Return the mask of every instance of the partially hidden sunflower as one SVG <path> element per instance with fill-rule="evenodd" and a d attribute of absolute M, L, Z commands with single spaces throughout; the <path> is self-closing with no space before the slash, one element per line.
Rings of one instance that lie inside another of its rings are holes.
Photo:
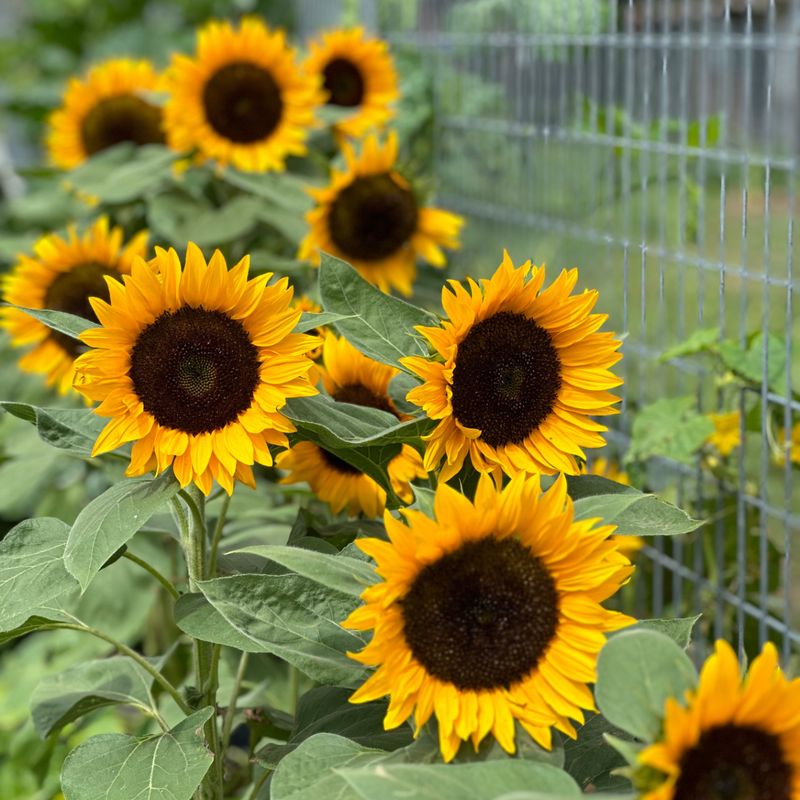
<path fill-rule="evenodd" d="M 644 783 L 643 800 L 796 800 L 800 797 L 800 679 L 789 681 L 779 669 L 776 648 L 768 642 L 759 657 L 754 659 L 745 678 L 741 679 L 738 661 L 729 643 L 717 641 L 714 654 L 704 664 L 696 690 L 688 692 L 685 703 L 675 697 L 666 701 L 662 740 L 644 749 L 639 755 L 639 761 L 647 770 L 638 769 L 634 777 Z"/>
<path fill-rule="evenodd" d="M 157 90 L 160 78 L 147 60 L 111 59 L 91 67 L 83 79 L 73 78 L 69 81 L 61 106 L 50 117 L 47 144 L 51 160 L 60 168 L 69 169 L 77 166 L 96 153 L 122 142 L 131 142 L 140 145 L 165 142 L 161 108 L 148 98 L 148 93 Z"/>
<path fill-rule="evenodd" d="M 614 526 L 595 526 L 596 520 L 575 520 L 562 475 L 545 494 L 540 491 L 539 477 L 519 474 L 500 491 L 489 476 L 480 477 L 474 503 L 441 482 L 435 494 L 433 519 L 414 509 L 402 509 L 407 526 L 387 513 L 383 516 L 390 541 L 368 538 L 355 543 L 376 561 L 376 570 L 383 580 L 362 592 L 364 603 L 342 623 L 347 628 L 373 632 L 370 643 L 352 658 L 378 669 L 353 695 L 350 702 L 365 702 L 388 695 L 391 701 L 383 724 L 388 730 L 401 724 L 414 712 L 417 734 L 434 713 L 438 721 L 440 748 L 445 761 L 453 759 L 462 741 L 471 739 L 475 749 L 490 731 L 507 753 L 515 752 L 515 719 L 545 749 L 551 749 L 552 726 L 574 738 L 576 732 L 570 720 L 584 721 L 584 710 L 595 710 L 590 684 L 595 680 L 597 656 L 608 632 L 630 625 L 635 620 L 601 606 L 629 577 L 633 568 L 609 537 Z"/>
<path fill-rule="evenodd" d="M 716 414 L 712 413 L 707 416 L 714 425 L 714 432 L 706 438 L 706 443 L 713 445 L 722 456 L 729 456 L 741 443 L 741 416 L 739 410 Z"/>
<path fill-rule="evenodd" d="M 327 104 L 343 110 L 353 110 L 351 114 L 336 123 L 336 130 L 347 137 L 360 137 L 373 128 L 381 128 L 395 115 L 393 105 L 399 98 L 397 74 L 386 41 L 367 36 L 361 27 L 329 31 L 324 33 L 319 41 L 312 41 L 309 46 L 310 53 L 305 63 L 308 72 L 321 76 L 324 90 L 327 94 Z"/>
<path fill-rule="evenodd" d="M 189 243 L 183 268 L 176 251 L 157 248 L 152 266 L 137 258 L 122 286 L 109 281 L 110 302 L 96 299 L 90 301 L 102 326 L 82 333 L 81 339 L 92 348 L 77 360 L 75 388 L 92 401 L 100 401 L 95 413 L 111 419 L 94 444 L 93 455 L 108 452 L 127 442 L 134 442 L 127 474 L 133 476 L 171 468 L 182 487 L 193 482 L 207 495 L 214 480 L 230 494 L 236 480 L 254 486 L 252 464 L 272 465 L 269 445 L 285 447 L 295 426 L 279 412 L 289 398 L 317 394 L 306 377 L 312 363 L 305 355 L 317 345 L 317 338 L 292 332 L 302 313 L 291 307 L 292 292 L 286 278 L 269 285 L 270 272 L 248 280 L 249 256 L 229 270 L 219 250 L 207 262 L 198 247 Z"/>
<path fill-rule="evenodd" d="M 581 470 L 582 474 L 597 475 L 627 486 L 632 485 L 627 471 L 620 469 L 618 462 L 603 457 L 599 457 L 594 459 Z M 644 541 L 642 537 L 633 535 L 616 535 L 615 539 L 618 549 L 630 558 L 644 546 Z"/>
<path fill-rule="evenodd" d="M 362 513 L 369 517 L 376 517 L 385 509 L 386 492 L 375 480 L 338 456 L 311 442 L 299 442 L 276 458 L 276 465 L 290 473 L 281 481 L 287 483 L 307 482 L 314 493 L 337 513 L 344 509 L 352 516 Z M 335 401 L 380 409 L 401 418 L 388 393 L 389 382 L 399 370 L 367 358 L 345 340 L 328 332 L 324 339 L 322 378 L 325 389 Z M 394 490 L 400 498 L 409 503 L 413 500 L 413 492 L 409 482 L 425 476 L 421 457 L 413 447 L 404 443 L 400 452 L 388 464 L 388 474 Z"/>
<path fill-rule="evenodd" d="M 315 124 L 315 111 L 323 99 L 318 76 L 308 74 L 300 68 L 282 30 L 272 31 L 257 18 L 244 18 L 237 29 L 228 22 L 210 21 L 198 33 L 196 57 L 174 54 L 166 79 L 169 95 L 165 108 L 165 125 L 170 146 L 180 151 L 197 150 L 198 160 L 213 159 L 222 166 L 230 164 L 244 171 L 259 172 L 283 170 L 287 156 L 305 154 L 307 134 Z"/>
<path fill-rule="evenodd" d="M 349 143 L 342 145 L 347 167 L 344 171 L 333 170 L 330 183 L 326 188 L 309 190 L 317 205 L 305 215 L 311 229 L 299 248 L 299 258 L 318 265 L 323 250 L 347 261 L 367 280 L 387 293 L 393 286 L 406 296 L 411 294 L 418 256 L 437 267 L 443 267 L 446 260 L 441 248 L 459 248 L 459 234 L 464 221 L 460 216 L 443 210 L 420 205 L 411 185 L 396 169 L 398 137 L 393 131 L 382 145 L 374 135 L 365 137 L 359 155 Z"/>
<path fill-rule="evenodd" d="M 512 475 L 519 471 L 578 474 L 577 457 L 585 460 L 584 447 L 603 447 L 605 426 L 590 417 L 617 413 L 614 405 L 620 399 L 608 391 L 623 382 L 609 370 L 622 356 L 617 351 L 621 344 L 610 332 L 597 332 L 607 317 L 591 313 L 599 294 L 594 290 L 571 295 L 578 278 L 578 269 L 565 270 L 544 290 L 545 270 L 526 262 L 516 269 L 507 253 L 491 279 L 482 279 L 480 285 L 468 278 L 469 291 L 452 279 L 442 292 L 442 305 L 449 318 L 436 327 L 417 327 L 436 352 L 431 358 L 405 357 L 402 363 L 425 381 L 406 396 L 439 424 L 428 436 L 424 465 L 431 472 L 445 458 L 440 480 L 448 480 L 459 471 L 468 455 L 478 472 Z"/>
<path fill-rule="evenodd" d="M 107 217 L 102 217 L 80 235 L 74 227 L 69 227 L 66 239 L 54 233 L 43 237 L 33 246 L 33 255 L 20 255 L 16 264 L 3 280 L 3 298 L 8 303 L 25 308 L 57 310 L 77 315 L 93 321 L 98 321 L 89 298 L 109 299 L 109 287 L 105 279 L 119 279 L 130 271 L 134 258 L 144 256 L 146 252 L 148 232 L 138 232 L 126 245 L 123 240 L 123 230 L 118 227 L 110 227 Z M 66 394 L 72 386 L 74 375 L 74 361 L 85 348 L 73 338 L 51 329 L 21 310 L 7 307 L 0 309 L 0 323 L 9 333 L 13 344 L 21 347 L 34 345 L 20 360 L 19 365 L 23 371 L 44 374 L 48 385 L 54 385 L 61 394 Z"/>

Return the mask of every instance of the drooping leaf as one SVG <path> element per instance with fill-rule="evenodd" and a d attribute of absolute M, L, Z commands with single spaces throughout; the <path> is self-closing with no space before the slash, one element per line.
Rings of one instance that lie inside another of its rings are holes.
<path fill-rule="evenodd" d="M 97 324 L 76 315 L 61 311 L 45 309 L 36 309 L 12 306 L 35 318 L 49 328 L 64 334 L 74 339 L 78 339 L 81 333 L 91 328 L 97 327 Z"/>
<path fill-rule="evenodd" d="M 106 800 L 127 798 L 139 800 L 190 800 L 213 761 L 213 757 L 205 745 L 202 735 L 202 727 L 215 711 L 209 707 L 200 710 L 183 720 L 166 734 L 140 738 L 119 734 L 110 734 L 91 737 L 71 752 L 67 757 L 62 768 L 62 789 L 66 800 Z"/>
<path fill-rule="evenodd" d="M 414 330 L 416 325 L 436 325 L 436 320 L 429 313 L 400 299 L 386 295 L 363 279 L 353 267 L 341 260 L 324 253 L 321 257 L 319 280 L 320 294 L 325 311 L 342 314 L 344 318 L 336 323 L 336 327 L 354 346 L 373 359 L 403 369 L 398 359 L 410 355 L 427 355 L 427 349 L 424 342 Z"/>
<path fill-rule="evenodd" d="M 135 706 L 147 711 L 153 706 L 150 690 L 154 679 L 133 660 L 123 655 L 81 663 L 64 671 L 46 677 L 38 684 L 31 698 L 31 711 L 34 724 L 40 736 L 44 738 L 54 731 L 96 709 L 113 704 L 125 704 Z"/>
<path fill-rule="evenodd" d="M 114 553 L 124 544 L 160 509 L 176 494 L 180 487 L 172 472 L 167 472 L 154 479 L 127 479 L 113 486 L 86 506 L 77 517 L 70 531 L 64 555 L 65 566 L 79 582 L 82 590 L 86 588 L 97 573 Z"/>
<path fill-rule="evenodd" d="M 255 545 L 236 550 L 231 552 L 258 555 L 282 565 L 291 571 L 330 589 L 358 598 L 366 587 L 376 582 L 378 578 L 371 566 L 365 562 L 340 555 L 332 555 L 303 548 L 278 545 Z"/>
<path fill-rule="evenodd" d="M 64 565 L 64 552 L 70 527 L 60 520 L 52 518 L 37 518 L 23 521 L 13 528 L 0 543 L 0 630 L 11 631 L 23 625 L 31 617 L 36 615 L 36 610 L 77 587 L 75 580 Z"/>
<path fill-rule="evenodd" d="M 597 669 L 598 675 L 595 690 L 595 696 L 600 710 L 609 722 L 627 732 L 646 741 L 652 741 L 660 734 L 665 702 L 668 697 L 683 698 L 685 691 L 694 686 L 697 676 L 694 666 L 682 648 L 668 637 L 653 630 L 631 630 L 622 632 L 610 638 L 599 654 Z"/>
<path fill-rule="evenodd" d="M 186 594 L 176 603 L 175 616 L 177 625 L 192 637 L 252 652 L 268 652 L 281 657 L 320 683 L 352 685 L 364 675 L 364 667 L 346 656 L 347 652 L 362 649 L 364 642 L 359 637 L 341 627 L 341 623 L 358 603 L 351 595 L 329 588 L 297 574 L 266 575 L 242 574 L 199 582 L 201 594 Z"/>
<path fill-rule="evenodd" d="M 91 454 L 94 443 L 106 422 L 88 409 L 42 408 L 25 403 L 0 401 L 0 407 L 10 414 L 35 425 L 40 438 L 52 446 L 78 454 L 87 456 Z"/>

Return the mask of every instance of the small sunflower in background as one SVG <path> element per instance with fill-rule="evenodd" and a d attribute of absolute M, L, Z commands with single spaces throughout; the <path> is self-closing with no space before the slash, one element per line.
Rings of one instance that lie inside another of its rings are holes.
<path fill-rule="evenodd" d="M 270 286 L 271 272 L 248 280 L 249 256 L 229 270 L 219 250 L 207 262 L 199 249 L 190 242 L 183 267 L 176 251 L 158 248 L 151 265 L 137 258 L 123 284 L 111 292 L 110 302 L 94 299 L 91 303 L 103 327 L 86 330 L 80 338 L 92 349 L 77 360 L 75 387 L 91 401 L 100 401 L 95 413 L 111 419 L 94 444 L 93 455 L 108 452 L 127 442 L 134 442 L 126 475 L 135 476 L 154 470 L 159 473 L 171 466 L 182 487 L 193 482 L 207 495 L 214 479 L 230 495 L 236 479 L 254 487 L 253 464 L 273 465 L 269 444 L 284 448 L 294 425 L 279 412 L 288 398 L 317 394 L 306 376 L 313 363 L 305 355 L 317 345 L 316 337 L 292 333 L 302 313 L 291 307 L 292 292 L 285 277 Z"/>
<path fill-rule="evenodd" d="M 50 116 L 47 144 L 51 160 L 61 169 L 71 169 L 81 164 L 91 156 L 121 142 L 130 142 L 141 145 L 165 142 L 161 108 L 148 100 L 148 93 L 158 89 L 159 76 L 147 60 L 111 59 L 93 66 L 83 79 L 71 78 L 64 94 L 62 106 Z"/>
<path fill-rule="evenodd" d="M 492 277 L 479 284 L 468 278 L 469 292 L 455 280 L 442 290 L 442 305 L 449 318 L 438 327 L 417 327 L 435 350 L 433 358 L 407 357 L 402 362 L 425 382 L 408 393 L 407 399 L 424 409 L 439 425 L 426 437 L 425 470 L 433 471 L 444 457 L 440 480 L 447 481 L 459 471 L 468 455 L 476 470 L 492 474 L 530 472 L 578 474 L 577 458 L 586 459 L 582 447 L 603 447 L 606 428 L 590 417 L 618 413 L 614 406 L 620 399 L 608 391 L 622 383 L 609 369 L 621 359 L 620 342 L 611 332 L 597 332 L 608 316 L 591 312 L 599 296 L 594 290 L 572 295 L 579 276 L 577 269 L 565 270 L 544 290 L 545 270 L 527 263 L 516 269 L 506 252 L 503 261 Z"/>
<path fill-rule="evenodd" d="M 417 270 L 416 259 L 420 257 L 437 267 L 444 267 L 446 260 L 441 248 L 459 248 L 459 234 L 464 222 L 460 216 L 443 210 L 420 205 L 411 185 L 396 169 L 398 139 L 393 131 L 382 145 L 376 136 L 369 136 L 363 141 L 359 155 L 347 142 L 342 146 L 347 165 L 344 171 L 333 170 L 329 187 L 309 191 L 316 201 L 316 207 L 306 214 L 311 229 L 299 248 L 299 258 L 318 265 L 320 251 L 328 252 L 351 263 L 365 279 L 385 292 L 395 288 L 406 296 L 410 295 Z"/>
<path fill-rule="evenodd" d="M 180 151 L 197 150 L 199 160 L 213 159 L 223 166 L 230 164 L 244 171 L 261 172 L 284 169 L 287 156 L 306 154 L 305 140 L 315 123 L 315 111 L 324 99 L 319 87 L 319 77 L 306 74 L 297 64 L 295 52 L 288 44 L 283 30 L 272 31 L 257 18 L 245 18 L 236 29 L 228 22 L 210 22 L 198 32 L 196 58 L 175 54 L 166 76 L 169 95 L 165 108 L 165 125 L 170 146 Z"/>
<path fill-rule="evenodd" d="M 289 472 L 281 483 L 307 482 L 314 493 L 337 514 L 344 509 L 352 516 L 362 513 L 369 517 L 376 517 L 385 509 L 386 492 L 375 480 L 336 455 L 311 442 L 299 442 L 276 458 L 276 466 Z M 401 418 L 388 393 L 389 383 L 399 370 L 372 360 L 363 355 L 344 339 L 328 333 L 324 340 L 322 378 L 326 390 L 335 401 L 379 409 Z M 413 447 L 404 443 L 399 454 L 389 462 L 388 473 L 393 488 L 400 498 L 409 503 L 413 500 L 413 492 L 409 482 L 425 476 L 421 457 Z"/>
<path fill-rule="evenodd" d="M 310 53 L 305 63 L 307 71 L 322 76 L 323 88 L 327 95 L 327 104 L 343 110 L 352 109 L 352 114 L 336 123 L 336 131 L 348 137 L 361 137 L 371 129 L 383 127 L 395 114 L 393 104 L 399 99 L 398 80 L 387 42 L 367 36 L 361 27 L 325 32 L 319 41 L 309 43 Z"/>
<path fill-rule="evenodd" d="M 107 217 L 102 217 L 80 235 L 73 226 L 68 229 L 67 239 L 55 234 L 44 235 L 33 247 L 33 256 L 21 255 L 13 270 L 3 278 L 3 299 L 8 303 L 25 308 L 57 310 L 80 316 L 91 321 L 99 321 L 89 300 L 93 297 L 109 300 L 108 279 L 119 279 L 130 271 L 134 258 L 146 255 L 148 234 L 145 230 L 137 234 L 127 243 L 123 243 L 123 230 L 119 227 L 110 227 Z M 44 374 L 48 385 L 55 385 L 60 394 L 66 394 L 72 386 L 74 375 L 74 361 L 85 348 L 77 340 L 50 328 L 24 312 L 13 308 L 2 308 L 0 312 L 0 324 L 10 333 L 12 344 L 22 347 L 33 344 L 34 348 L 20 359 L 19 366 L 23 371 Z"/>
<path fill-rule="evenodd" d="M 733 412 L 714 414 L 709 414 L 708 417 L 714 425 L 714 432 L 706 439 L 706 443 L 713 445 L 722 456 L 727 456 L 741 444 L 741 416 L 739 410 Z"/>
<path fill-rule="evenodd" d="M 582 474 L 597 475 L 627 486 L 632 485 L 627 471 L 621 469 L 617 461 L 607 459 L 602 456 L 594 459 L 582 469 Z M 619 550 L 630 558 L 644 546 L 643 537 L 630 535 L 615 535 L 614 539 Z"/>
<path fill-rule="evenodd" d="M 720 640 L 701 671 L 697 689 L 688 693 L 687 698 L 671 698 L 666 701 L 662 740 L 644 749 L 639 756 L 639 763 L 645 767 L 634 776 L 641 786 L 643 800 L 681 800 L 685 799 L 722 800 L 745 798 L 749 800 L 796 800 L 800 795 L 800 679 L 788 681 L 779 668 L 776 648 L 770 643 L 766 644 L 760 656 L 754 659 L 745 678 L 740 678 L 740 665 L 730 645 Z"/>
<path fill-rule="evenodd" d="M 628 580 L 633 568 L 609 537 L 614 526 L 593 527 L 595 520 L 575 521 L 563 476 L 543 495 L 538 476 L 516 475 L 501 492 L 487 475 L 480 478 L 474 503 L 441 482 L 434 497 L 435 519 L 412 509 L 401 509 L 407 525 L 387 513 L 383 516 L 390 541 L 368 538 L 355 543 L 376 561 L 376 571 L 384 580 L 363 591 L 364 603 L 341 624 L 355 630 L 373 631 L 370 643 L 352 658 L 378 669 L 353 695 L 350 702 L 365 702 L 389 695 L 390 701 L 383 727 L 396 728 L 413 713 L 417 731 L 435 714 L 438 720 L 440 747 L 445 762 L 453 759 L 463 741 L 471 739 L 475 749 L 490 731 L 507 753 L 515 752 L 515 719 L 544 749 L 552 748 L 552 726 L 574 738 L 576 734 L 570 719 L 583 723 L 585 710 L 595 710 L 590 684 L 595 680 L 597 656 L 605 641 L 605 632 L 621 629 L 636 620 L 601 606 Z"/>

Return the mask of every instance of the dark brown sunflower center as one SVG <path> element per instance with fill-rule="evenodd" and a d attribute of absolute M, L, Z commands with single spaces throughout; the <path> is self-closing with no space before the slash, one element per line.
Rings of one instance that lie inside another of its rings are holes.
<path fill-rule="evenodd" d="M 364 93 L 364 81 L 360 71 L 350 60 L 338 58 L 329 62 L 323 70 L 324 84 L 324 89 L 330 93 L 329 104 L 347 107 L 353 107 L 359 105 L 362 101 Z"/>
<path fill-rule="evenodd" d="M 334 470 L 347 475 L 362 475 L 362 471 L 352 465 L 334 454 L 320 447 L 320 452 L 322 457 L 326 464 Z"/>
<path fill-rule="evenodd" d="M 222 67 L 206 83 L 203 94 L 203 102 L 207 119 L 212 128 L 221 136 L 233 142 L 247 144 L 266 138 L 279 125 L 283 110 L 283 102 L 279 88 L 272 76 L 267 70 L 248 62 L 235 62 Z"/>
<path fill-rule="evenodd" d="M 342 402 L 379 409 L 397 416 L 397 412 L 392 405 L 388 397 L 377 394 L 361 383 L 351 383 L 340 387 L 332 394 L 333 398 L 338 402 Z"/>
<path fill-rule="evenodd" d="M 356 178 L 339 193 L 330 210 L 329 227 L 332 240 L 345 255 L 362 260 L 379 260 L 392 254 L 408 242 L 416 229 L 418 214 L 417 204 L 412 192 L 396 183 L 388 173 Z"/>
<path fill-rule="evenodd" d="M 753 727 L 730 725 L 722 725 L 705 731 L 695 746 L 685 753 L 680 764 L 680 773 L 675 787 L 674 800 L 792 800 L 792 769 L 786 761 L 779 741 L 776 736 Z"/>
<path fill-rule="evenodd" d="M 465 338 L 458 346 L 452 386 L 453 415 L 462 425 L 482 430 L 481 439 L 492 447 L 521 442 L 551 413 L 561 385 L 559 358 L 549 333 L 535 322 L 520 314 L 509 312 L 501 312 L 473 326 Z"/>
<path fill-rule="evenodd" d="M 536 666 L 555 636 L 558 623 L 558 596 L 553 578 L 539 559 L 517 540 L 489 538 L 467 543 L 424 568 L 418 575 L 402 603 L 405 639 L 414 656 L 430 674 L 463 690 L 493 689 L 507 687 L 525 678 Z"/>
<path fill-rule="evenodd" d="M 74 266 L 68 271 L 59 274 L 47 289 L 44 300 L 44 308 L 61 311 L 80 316 L 90 321 L 97 322 L 97 317 L 89 301 L 89 297 L 97 297 L 109 301 L 109 291 L 103 276 L 119 277 L 119 273 L 100 263 L 90 262 Z M 80 342 L 62 333 L 51 330 L 50 337 L 72 357 L 76 357 L 86 349 Z"/>
<path fill-rule="evenodd" d="M 232 422 L 251 405 L 259 380 L 259 354 L 241 323 L 218 311 L 210 311 L 200 308 L 183 307 L 174 312 L 164 312 L 141 332 L 131 352 L 130 378 L 145 410 L 152 414 L 161 426 L 195 434 L 217 430 Z"/>
<path fill-rule="evenodd" d="M 81 125 L 81 138 L 86 152 L 91 155 L 122 142 L 132 142 L 138 145 L 166 142 L 161 122 L 161 109 L 129 93 L 102 100 L 93 107 L 84 118 Z"/>

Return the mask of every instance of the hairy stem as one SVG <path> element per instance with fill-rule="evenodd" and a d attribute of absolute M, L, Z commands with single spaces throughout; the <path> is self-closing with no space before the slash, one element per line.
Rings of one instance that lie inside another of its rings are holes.
<path fill-rule="evenodd" d="M 231 496 L 226 495 L 223 500 L 216 523 L 212 538 L 211 548 L 208 566 L 208 576 L 212 578 L 216 577 L 217 569 L 218 550 L 228 510 L 230 504 Z"/>

